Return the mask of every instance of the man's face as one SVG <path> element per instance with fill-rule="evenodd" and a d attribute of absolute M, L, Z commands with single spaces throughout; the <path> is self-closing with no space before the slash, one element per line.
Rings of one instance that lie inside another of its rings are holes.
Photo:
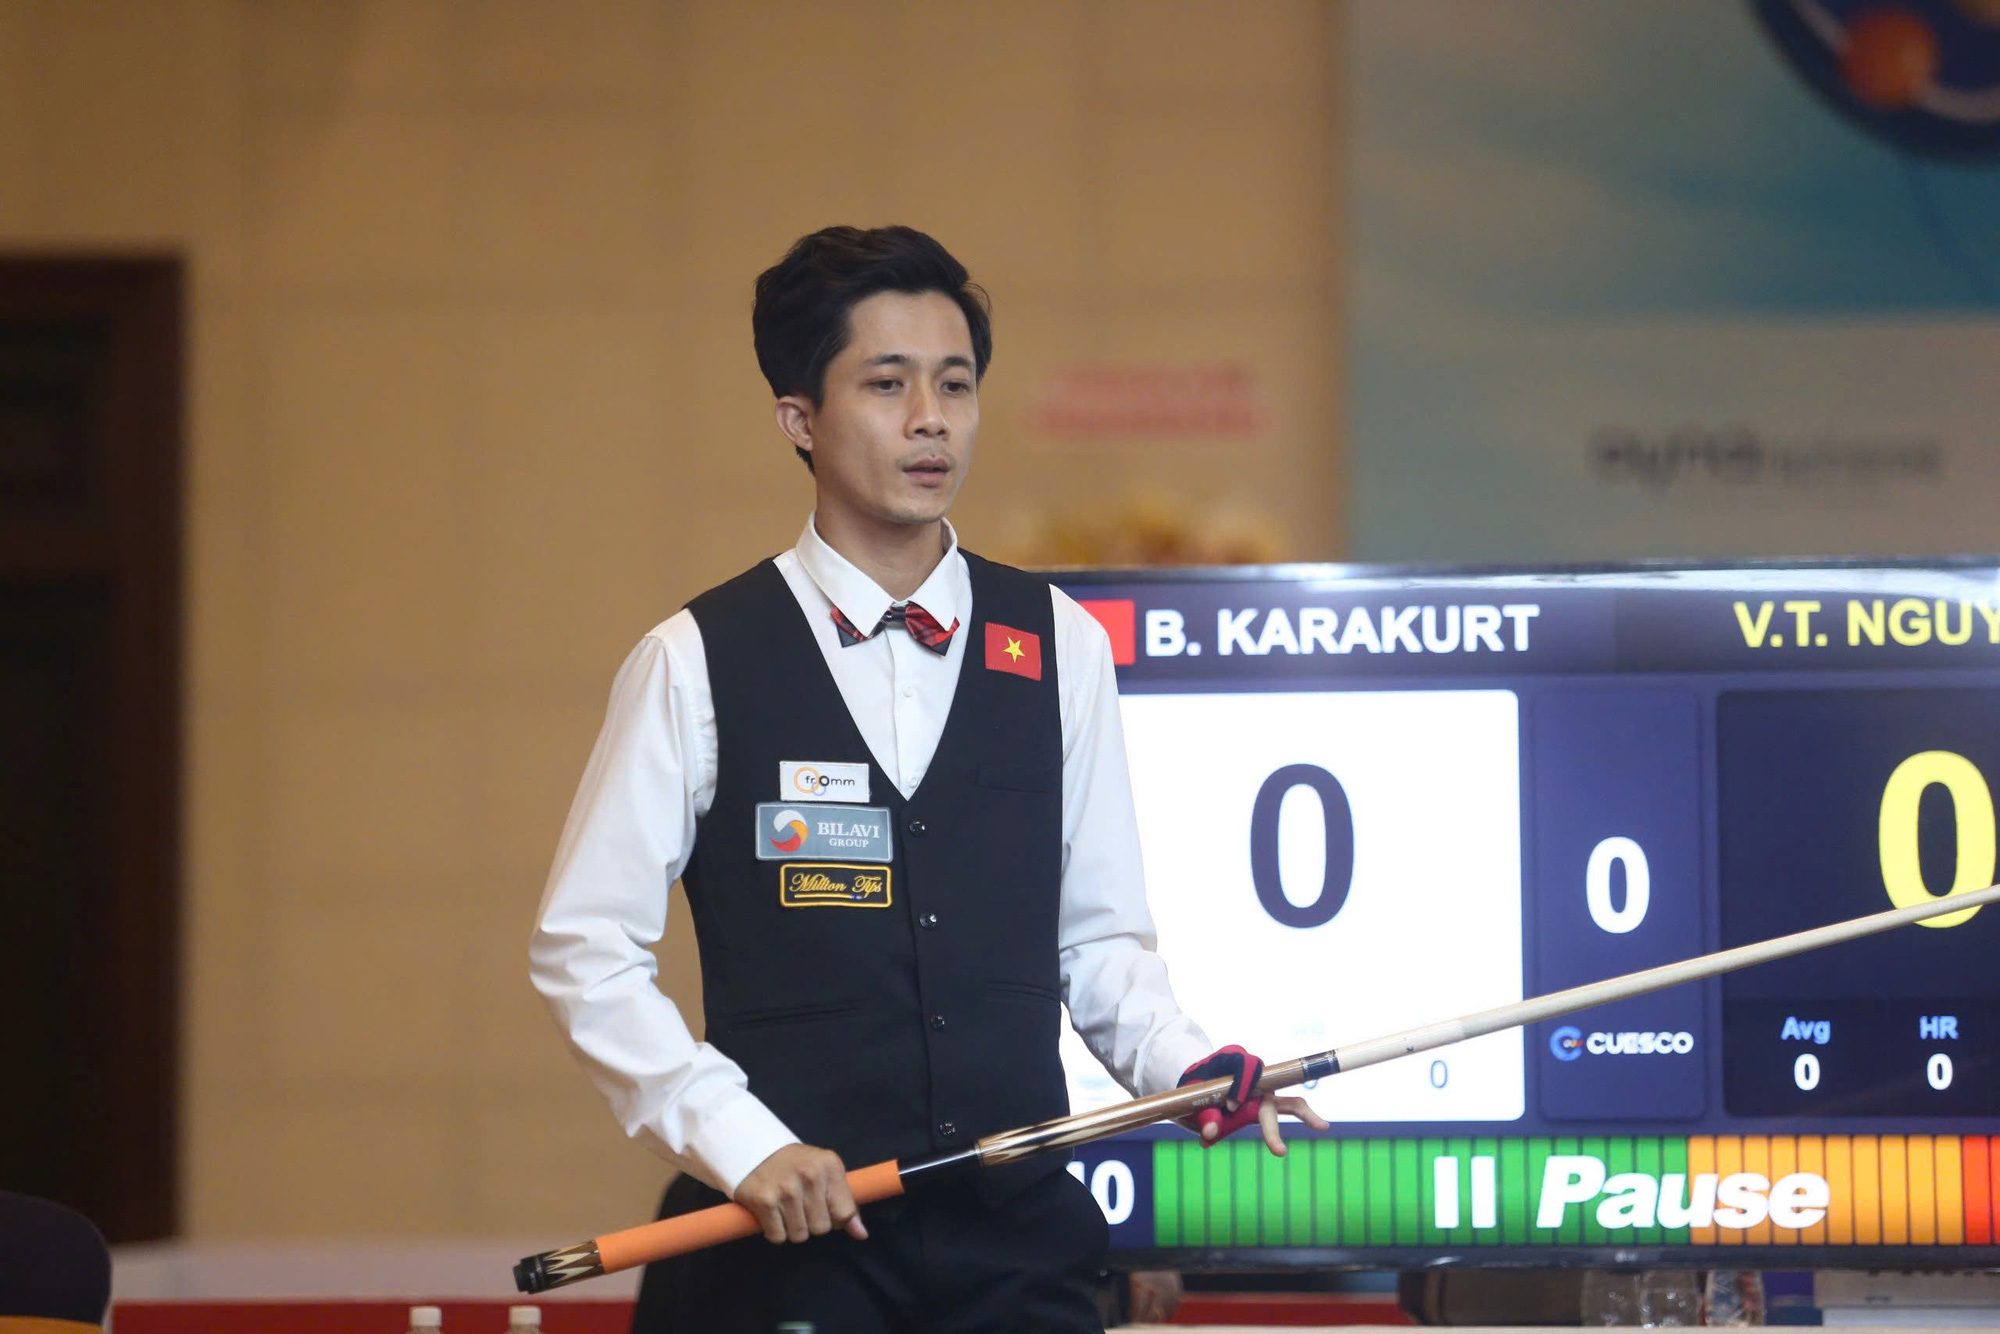
<path fill-rule="evenodd" d="M 794 443 L 811 452 L 820 509 L 843 511 L 845 517 L 866 522 L 913 526 L 934 523 L 946 514 L 968 470 L 980 418 L 970 328 L 953 299 L 937 291 L 915 294 L 883 292 L 858 302 L 849 312 L 849 342 L 827 367 L 819 406 L 797 396 L 778 400 L 778 420 Z"/>

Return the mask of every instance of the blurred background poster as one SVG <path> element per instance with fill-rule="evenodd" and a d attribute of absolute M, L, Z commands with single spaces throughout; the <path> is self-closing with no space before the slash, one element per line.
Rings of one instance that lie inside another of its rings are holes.
<path fill-rule="evenodd" d="M 1990 0 L 1714 0 L 1668 5 L 1607 5 L 1588 0 L 1355 0 L 1350 31 L 1352 282 L 1350 311 L 1351 555 L 1364 560 L 1540 560 L 1692 555 L 1877 554 L 1993 551 L 2000 484 L 2000 5 Z"/>

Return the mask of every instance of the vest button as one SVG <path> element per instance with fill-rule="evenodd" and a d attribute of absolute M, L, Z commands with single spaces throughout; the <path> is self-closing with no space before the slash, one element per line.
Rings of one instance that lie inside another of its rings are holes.
<path fill-rule="evenodd" d="M 957 1128 L 953 1122 L 943 1121 L 937 1124 L 937 1134 L 942 1138 L 951 1138 L 957 1134 Z"/>
<path fill-rule="evenodd" d="M 926 824 L 921 820 L 913 820 L 906 824 L 906 833 L 913 838 L 922 837 L 926 831 Z"/>
<path fill-rule="evenodd" d="M 929 1018 L 929 1025 L 931 1029 L 935 1031 L 944 1029 L 946 1026 L 946 1021 L 943 1015 L 938 1013 L 933 1013 Z"/>
<path fill-rule="evenodd" d="M 939 919 L 935 912 L 922 914 L 919 919 L 920 925 L 927 929 L 933 929 L 937 927 Z"/>

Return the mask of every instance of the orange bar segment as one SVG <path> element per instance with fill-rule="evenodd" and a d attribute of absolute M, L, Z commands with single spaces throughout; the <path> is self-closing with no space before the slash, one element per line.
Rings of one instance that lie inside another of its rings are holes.
<path fill-rule="evenodd" d="M 1912 1244 L 1935 1245 L 1937 1240 L 1936 1174 L 1932 1137 L 1923 1135 L 1912 1135 L 1905 1138 L 1907 1203 L 1909 1223 L 1909 1239 Z"/>
<path fill-rule="evenodd" d="M 1992 1229 L 1996 1237 L 2000 1237 L 2000 1144 L 1996 1144 L 1998 1137 L 1988 1136 L 1986 1140 L 1989 1173 L 1988 1180 L 1988 1198 L 1991 1211 Z"/>
<path fill-rule="evenodd" d="M 1742 1136 L 1742 1159 L 1740 1171 L 1762 1176 L 1768 1184 L 1776 1179 L 1772 1166 L 1771 1142 L 1769 1137 L 1760 1135 Z M 1774 1229 L 1767 1216 L 1763 1220 L 1738 1233 L 1745 1244 L 1768 1245 L 1772 1243 Z"/>
<path fill-rule="evenodd" d="M 1908 1244 L 1910 1239 L 1910 1213 L 1907 1189 L 1908 1165 L 1905 1139 L 1894 1134 L 1878 1137 L 1880 1206 L 1881 1210 L 1881 1242 L 1886 1245 Z"/>
<path fill-rule="evenodd" d="M 1859 1245 L 1881 1244 L 1883 1231 L 1882 1218 L 1880 1165 L 1877 1139 L 1873 1136 L 1852 1136 L 1849 1141 L 1852 1161 L 1851 1181 L 1854 1204 L 1853 1243 Z"/>
<path fill-rule="evenodd" d="M 1964 1243 L 1970 1245 L 1989 1245 L 1993 1241 L 1992 1184 L 1990 1176 L 1990 1139 L 1985 1136 L 1966 1136 L 1961 1144 L 1964 1203 Z"/>
<path fill-rule="evenodd" d="M 1694 1199 L 1695 1183 L 1699 1176 L 1716 1172 L 1716 1138 L 1711 1136 L 1690 1136 L 1687 1142 L 1687 1170 L 1689 1198 Z M 1718 1229 L 1711 1225 L 1706 1227 L 1690 1227 L 1688 1237 L 1690 1244 L 1716 1244 Z"/>
<path fill-rule="evenodd" d="M 1994 1142 L 1996 1137 L 1987 1137 L 1987 1152 L 1989 1171 L 1988 1184 L 1988 1195 L 1992 1212 L 1993 1231 L 2000 1236 L 2000 1152 Z"/>
<path fill-rule="evenodd" d="M 1777 1183 L 1798 1171 L 1798 1142 L 1793 1136 L 1771 1136 L 1769 1142 L 1769 1178 L 1775 1187 Z M 1796 1245 L 1800 1239 L 1800 1230 L 1776 1225 L 1775 1220 L 1770 1227 L 1770 1239 L 1773 1244 Z"/>
<path fill-rule="evenodd" d="M 1743 1170 L 1744 1139 L 1739 1136 L 1716 1136 L 1715 1141 L 1715 1168 L 1718 1178 L 1718 1189 L 1721 1181 Z M 1744 1229 L 1732 1228 L 1717 1225 L 1716 1240 L 1720 1245 L 1741 1245 L 1744 1241 Z"/>
<path fill-rule="evenodd" d="M 1936 1181 L 1937 1243 L 1941 1245 L 1962 1245 L 1964 1241 L 1964 1212 L 1960 1137 L 1942 1135 L 1935 1137 L 1933 1144 Z"/>
<path fill-rule="evenodd" d="M 1823 1142 L 1825 1174 L 1829 1184 L 1830 1201 L 1826 1227 L 1828 1244 L 1847 1245 L 1854 1243 L 1855 1209 L 1851 1144 L 1848 1136 L 1826 1136 Z"/>
<path fill-rule="evenodd" d="M 1816 1175 L 1831 1182 L 1826 1163 L 1825 1142 L 1820 1136 L 1802 1136 L 1797 1139 L 1797 1154 L 1796 1171 Z M 1831 1216 L 1833 1205 L 1830 1199 L 1827 1217 L 1799 1231 L 1795 1237 L 1800 1244 L 1810 1246 L 1827 1244 L 1828 1220 Z"/>

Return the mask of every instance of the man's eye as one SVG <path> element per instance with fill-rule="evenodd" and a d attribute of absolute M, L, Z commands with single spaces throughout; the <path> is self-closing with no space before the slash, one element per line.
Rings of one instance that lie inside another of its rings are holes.
<path fill-rule="evenodd" d="M 870 382 L 870 387 L 880 390 L 892 391 L 900 387 L 900 382 L 892 378 L 874 380 Z"/>
<path fill-rule="evenodd" d="M 958 394 L 970 392 L 971 386 L 969 382 L 958 380 L 945 382 L 943 387 L 947 392 Z"/>

